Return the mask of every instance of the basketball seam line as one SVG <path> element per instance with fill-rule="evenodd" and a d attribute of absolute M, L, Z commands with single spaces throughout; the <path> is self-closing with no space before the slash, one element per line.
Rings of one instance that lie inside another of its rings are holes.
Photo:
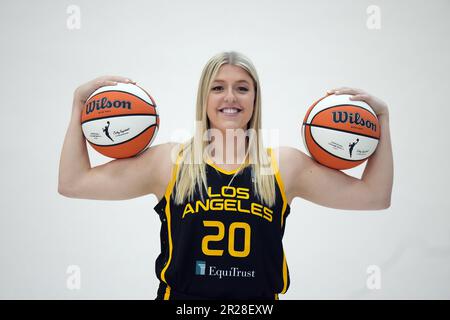
<path fill-rule="evenodd" d="M 104 93 L 111 92 L 120 92 L 132 95 L 133 96 L 144 102 L 146 104 L 151 106 L 155 108 L 157 108 L 156 104 L 151 104 L 154 103 L 153 99 L 144 91 L 149 97 L 150 101 L 152 101 L 152 103 L 150 103 L 146 101 L 140 97 L 130 92 L 119 90 L 107 90 L 98 93 L 89 98 L 88 101 L 97 96 Z"/>
<path fill-rule="evenodd" d="M 311 120 L 311 122 L 313 121 L 316 116 L 324 111 L 325 111 L 332 108 L 339 107 L 348 106 L 355 107 L 361 109 L 362 109 L 368 112 L 372 115 L 376 117 L 378 120 L 378 118 L 375 113 L 376 112 L 371 112 L 371 111 L 358 105 L 348 104 L 337 104 L 339 105 L 334 105 L 326 108 L 316 113 Z M 371 108 L 373 108 L 369 106 L 371 105 L 368 106 Z"/>
<path fill-rule="evenodd" d="M 307 111 L 307 115 L 306 113 L 304 120 L 306 121 L 308 118 L 311 112 L 318 103 L 329 96 L 330 95 L 326 95 L 315 102 L 314 103 L 312 106 L 311 105 Z"/>
<path fill-rule="evenodd" d="M 150 145 L 148 145 L 153 142 L 152 141 L 156 136 L 157 135 L 153 135 L 152 138 L 151 137 L 149 144 L 148 144 L 144 146 L 141 150 L 137 152 L 134 156 L 138 156 L 150 147 Z"/>
<path fill-rule="evenodd" d="M 118 117 L 138 116 L 148 116 L 159 117 L 159 115 L 157 114 L 124 114 L 122 115 L 112 115 L 99 118 L 97 118 L 86 120 L 80 123 L 82 124 L 82 125 L 88 122 L 98 120 L 113 118 Z"/>
<path fill-rule="evenodd" d="M 337 105 L 331 106 L 320 111 L 315 114 L 312 118 L 310 122 L 312 123 L 314 121 L 315 117 L 319 115 L 321 113 L 325 111 L 336 107 L 349 106 L 350 106 L 362 109 L 366 111 L 367 111 L 373 115 L 374 115 L 374 113 L 373 113 L 366 109 L 362 107 L 357 105 L 347 104 L 341 104 Z M 378 120 L 378 118 L 375 113 L 375 118 Z M 369 107 L 371 108 L 370 105 Z"/>
<path fill-rule="evenodd" d="M 355 160 L 351 159 L 347 159 L 340 157 L 337 155 L 331 153 L 322 147 L 314 138 L 314 137 L 310 131 L 310 133 L 311 137 L 315 144 L 326 153 L 332 156 L 340 159 L 345 161 L 356 162 L 363 162 L 369 158 L 370 157 L 363 158 L 365 159 Z M 345 169 L 338 169 L 341 170 L 347 170 Z"/>
<path fill-rule="evenodd" d="M 116 146 L 122 144 L 123 144 L 132 140 L 138 137 L 144 133 L 149 129 L 152 127 L 157 126 L 157 124 L 155 123 L 146 128 L 141 132 L 137 135 L 132 138 L 129 139 L 119 143 L 110 145 L 101 145 L 93 143 L 94 142 L 87 141 L 93 145 L 100 147 L 109 147 Z"/>
<path fill-rule="evenodd" d="M 304 126 L 315 127 L 317 127 L 331 130 L 348 133 L 357 135 L 362 136 L 373 139 L 378 140 L 381 138 L 374 137 L 360 133 L 358 133 L 350 131 L 339 129 L 327 127 L 326 126 L 316 125 L 305 123 L 303 123 Z"/>

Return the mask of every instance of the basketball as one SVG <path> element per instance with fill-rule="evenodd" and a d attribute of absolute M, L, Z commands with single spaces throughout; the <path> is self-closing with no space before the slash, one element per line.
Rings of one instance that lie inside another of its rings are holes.
<path fill-rule="evenodd" d="M 338 95 L 331 94 L 321 98 L 310 107 L 305 116 L 302 127 L 302 133 L 303 141 L 308 152 L 316 161 L 328 167 L 340 170 L 349 169 L 358 166 L 370 157 L 376 149 L 380 136 L 380 129 L 378 119 L 372 108 L 366 102 L 350 100 L 351 95 L 344 94 Z"/>
<path fill-rule="evenodd" d="M 95 150 L 104 155 L 111 158 L 126 158 L 135 156 L 146 150 L 152 143 L 157 134 L 159 126 L 159 117 L 155 103 L 152 97 L 143 89 L 137 85 L 124 83 L 118 83 L 117 85 L 111 86 L 105 86 L 98 89 L 90 95 L 81 114 L 81 123 L 84 136 L 89 143 Z"/>

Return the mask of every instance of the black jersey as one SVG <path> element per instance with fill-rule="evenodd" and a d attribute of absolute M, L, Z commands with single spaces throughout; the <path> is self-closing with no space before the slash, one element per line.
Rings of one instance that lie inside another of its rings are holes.
<path fill-rule="evenodd" d="M 156 271 L 160 284 L 156 299 L 278 299 L 278 294 L 287 292 L 289 284 L 289 274 L 282 243 L 286 219 L 290 211 L 290 207 L 286 200 L 284 189 L 272 149 L 268 148 L 275 180 L 276 201 L 272 207 L 268 207 L 259 200 L 254 193 L 252 183 L 252 166 L 247 164 L 240 166 L 238 174 L 228 186 L 235 171 L 226 171 L 208 162 L 206 167 L 208 190 L 203 186 L 204 201 L 202 201 L 197 187 L 193 201 L 186 201 L 180 205 L 175 204 L 171 194 L 176 192 L 175 180 L 180 156 L 172 171 L 172 177 L 164 196 L 154 208 L 158 214 L 162 223 L 160 235 L 161 239 L 161 252 L 156 261 Z"/>

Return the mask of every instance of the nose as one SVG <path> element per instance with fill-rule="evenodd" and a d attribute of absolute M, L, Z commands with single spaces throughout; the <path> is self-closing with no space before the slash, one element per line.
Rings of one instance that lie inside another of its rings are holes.
<path fill-rule="evenodd" d="M 226 93 L 225 99 L 223 100 L 228 103 L 232 103 L 236 101 L 236 98 L 233 92 L 233 89 L 232 88 L 228 88 L 227 92 Z"/>

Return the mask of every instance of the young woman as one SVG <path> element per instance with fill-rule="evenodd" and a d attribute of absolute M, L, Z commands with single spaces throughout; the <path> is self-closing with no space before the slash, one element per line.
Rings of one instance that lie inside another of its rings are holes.
<path fill-rule="evenodd" d="M 119 200 L 154 194 L 159 199 L 155 209 L 161 220 L 161 253 L 156 262 L 156 272 L 160 282 L 157 299 L 277 299 L 279 293 L 285 293 L 289 285 L 289 274 L 282 243 L 286 219 L 290 211 L 290 204 L 295 197 L 300 197 L 323 206 L 348 210 L 381 210 L 389 207 L 393 180 L 393 164 L 389 128 L 389 116 L 387 104 L 359 89 L 341 88 L 328 91 L 329 94 L 351 94 L 353 100 L 363 100 L 371 106 L 378 116 L 381 128 L 381 136 L 377 150 L 368 161 L 361 179 L 356 179 L 341 172 L 322 166 L 300 151 L 292 147 L 264 148 L 261 136 L 261 90 L 256 70 L 249 59 L 237 52 L 224 52 L 212 57 L 203 70 L 198 88 L 195 135 L 183 144 L 169 143 L 152 146 L 145 152 L 134 158 L 114 160 L 103 165 L 91 168 L 80 122 L 80 113 L 88 96 L 99 87 L 124 82 L 134 82 L 123 77 L 109 76 L 98 78 L 77 88 L 74 94 L 72 117 L 61 154 L 58 192 L 66 197 L 106 200 Z"/>

